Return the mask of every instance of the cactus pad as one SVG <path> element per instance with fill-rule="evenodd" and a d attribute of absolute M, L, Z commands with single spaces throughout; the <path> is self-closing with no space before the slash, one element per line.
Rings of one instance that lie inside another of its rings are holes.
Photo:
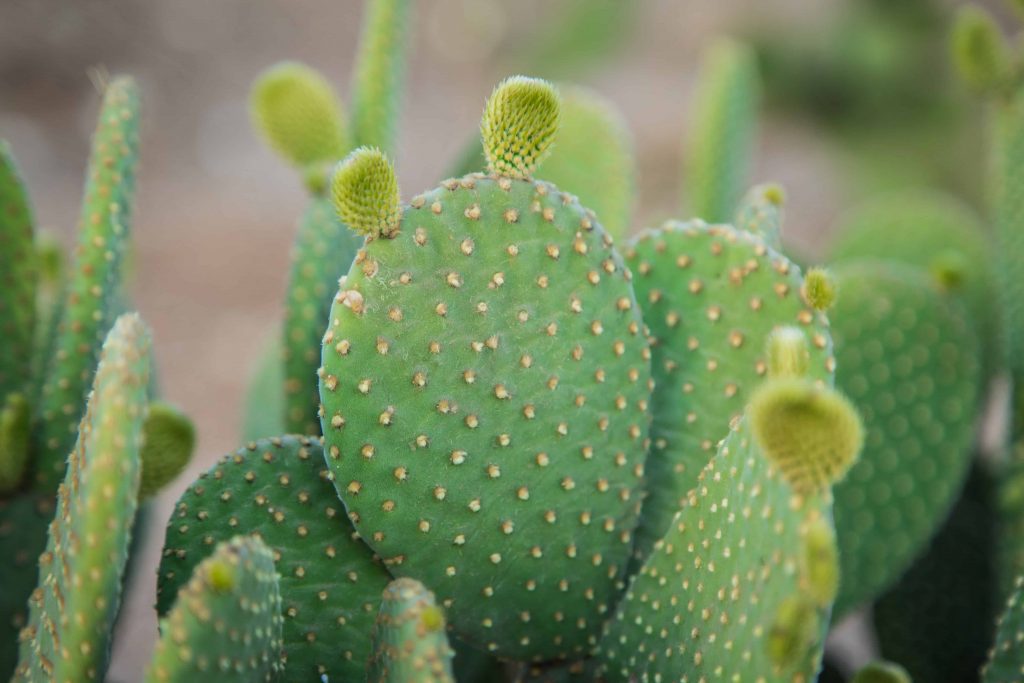
<path fill-rule="evenodd" d="M 982 670 L 982 683 L 1018 683 L 1024 671 L 1024 651 L 1021 647 L 1021 643 L 1024 639 L 1024 577 L 1018 577 L 1013 591 L 997 624 L 995 642 L 989 655 L 988 661 Z"/>
<path fill-rule="evenodd" d="M 23 395 L 15 392 L 7 395 L 0 406 L 0 497 L 17 490 L 22 481 L 28 463 L 30 428 L 30 413 L 28 403 Z"/>
<path fill-rule="evenodd" d="M 877 595 L 900 576 L 945 518 L 964 480 L 972 452 L 975 410 L 980 382 L 977 342 L 959 303 L 937 290 L 928 276 L 915 269 L 880 262 L 837 266 L 835 273 L 842 294 L 831 316 L 837 351 L 837 385 L 850 397 L 863 417 L 866 434 L 862 459 L 835 489 L 835 519 L 842 565 L 840 594 L 836 608 L 839 614 Z"/>
<path fill-rule="evenodd" d="M 312 681 L 324 674 L 341 681 L 361 677 L 370 650 L 369 637 L 381 592 L 391 578 L 355 534 L 329 481 L 320 444 L 305 437 L 283 437 L 258 441 L 226 457 L 195 481 L 179 500 L 169 522 L 158 580 L 158 611 L 165 614 L 195 566 L 211 552 L 214 544 L 240 533 L 257 533 L 274 552 L 280 583 L 284 616 L 283 639 L 289 674 Z"/>
<path fill-rule="evenodd" d="M 237 537 L 214 547 L 210 556 L 198 565 L 177 596 L 174 606 L 161 622 L 161 634 L 145 682 L 150 683 L 252 683 L 277 680 L 283 668 L 281 599 L 272 552 L 258 538 Z"/>
<path fill-rule="evenodd" d="M 33 219 L 25 187 L 8 144 L 0 139 L 0 243 L 3 247 L 0 251 L 0 332 L 3 336 L 3 342 L 0 346 L 0 400 L 13 392 L 25 392 L 31 365 L 25 360 L 31 356 L 35 330 L 36 292 L 38 276 L 37 254 L 33 242 Z"/>
<path fill-rule="evenodd" d="M 802 278 L 797 267 L 754 235 L 726 226 L 712 226 L 696 221 L 688 223 L 669 222 L 660 229 L 643 231 L 624 252 L 634 276 L 634 286 L 652 336 L 652 368 L 655 376 L 653 446 L 647 465 L 649 491 L 638 536 L 638 550 L 642 556 L 667 529 L 672 518 L 727 431 L 731 419 L 742 412 L 754 386 L 768 372 L 767 337 L 780 326 L 795 326 L 807 334 L 809 376 L 830 384 L 834 363 L 827 320 L 801 298 Z"/>
<path fill-rule="evenodd" d="M 560 113 L 560 99 L 554 87 L 545 81 L 521 76 L 506 79 L 497 86 L 488 101 L 481 123 L 481 134 L 485 156 L 490 172 L 510 178 L 521 179 L 530 177 L 537 166 L 549 152 L 559 125 Z"/>
<path fill-rule="evenodd" d="M 587 651 L 595 642 L 601 619 L 620 590 L 638 510 L 649 419 L 649 352 L 626 268 L 592 213 L 548 183 L 478 174 L 451 181 L 413 199 L 392 239 L 368 239 L 336 298 L 324 342 L 320 385 L 325 446 L 335 485 L 361 535 L 397 575 L 419 579 L 438 595 L 460 637 L 499 655 L 518 658 L 564 658 Z M 538 156 L 552 117 L 526 115 L 512 107 L 506 113 L 516 125 L 532 119 L 541 130 L 524 131 L 524 141 L 506 143 L 515 174 L 529 169 L 522 157 Z M 522 81 L 513 81 L 488 108 L 491 117 L 519 99 Z M 521 107 L 547 107 L 545 90 L 539 106 L 531 84 Z M 511 130 L 497 119 L 483 128 Z"/>
<path fill-rule="evenodd" d="M 452 668 L 453 652 L 448 642 L 444 612 L 436 604 L 434 595 L 415 579 L 402 578 L 392 582 L 384 589 L 382 605 L 373 630 L 373 651 L 368 664 L 366 680 L 370 683 L 454 683 Z"/>
<path fill-rule="evenodd" d="M 392 237 L 399 226 L 402 213 L 398 184 L 392 167 L 385 155 L 379 149 L 362 147 L 355 150 L 339 165 L 332 178 L 332 193 L 339 217 L 357 233 L 373 237 Z"/>
<path fill-rule="evenodd" d="M 141 454 L 142 463 L 141 480 L 138 494 L 140 499 L 145 499 L 154 495 L 183 471 L 190 461 L 195 444 L 195 429 L 190 419 L 176 408 L 164 402 L 153 402 L 150 407 L 144 426 L 144 439 Z"/>
<path fill-rule="evenodd" d="M 50 527 L 48 545 L 39 560 L 40 583 L 29 602 L 29 622 L 21 635 L 21 653 L 15 681 L 76 681 L 103 680 L 109 648 L 109 637 L 120 603 L 122 574 L 127 560 L 139 481 L 139 459 L 150 365 L 148 332 L 136 314 L 120 316 L 106 339 L 75 449 L 70 453 L 65 480 L 59 491 L 57 513 Z"/>
<path fill-rule="evenodd" d="M 352 103 L 354 144 L 358 146 L 374 146 L 389 152 L 394 145 L 395 129 L 405 69 L 405 51 L 410 42 L 407 38 L 411 0 L 370 0 L 366 4 L 366 14 L 364 18 L 355 70 Z"/>

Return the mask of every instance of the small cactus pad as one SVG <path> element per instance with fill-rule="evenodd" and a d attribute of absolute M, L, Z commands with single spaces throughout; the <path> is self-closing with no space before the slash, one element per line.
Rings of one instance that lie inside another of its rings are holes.
<path fill-rule="evenodd" d="M 994 644 L 990 652 L 988 661 L 982 669 L 981 683 L 1019 683 L 1024 675 L 1024 648 L 1020 647 L 1024 639 L 1024 577 L 1017 577 L 1014 590 L 1008 600 L 1004 611 L 998 621 Z"/>
<path fill-rule="evenodd" d="M 239 536 L 217 545 L 208 557 L 197 566 L 178 594 L 173 607 L 160 624 L 161 634 L 145 679 L 146 683 L 252 683 L 278 680 L 283 669 L 282 652 L 282 603 L 272 551 L 259 538 Z M 288 680 L 303 680 L 301 675 Z"/>
<path fill-rule="evenodd" d="M 460 637 L 498 655 L 523 659 L 566 658 L 586 651 L 595 643 L 602 616 L 619 592 L 638 512 L 649 421 L 649 351 L 626 268 L 593 214 L 548 183 L 476 174 L 453 180 L 412 200 L 393 239 L 368 240 L 337 294 L 324 340 L 320 385 L 325 446 L 337 489 L 362 537 L 397 575 L 419 579 L 438 595 Z M 527 94 L 541 87 L 520 78 L 497 89 L 506 109 L 518 101 L 519 83 Z M 510 109 L 503 117 L 523 119 Z"/>
<path fill-rule="evenodd" d="M 912 683 L 912 679 L 905 669 L 898 665 L 890 662 L 880 661 L 870 663 L 857 671 L 850 683 Z"/>
<path fill-rule="evenodd" d="M 391 238 L 398 229 L 402 216 L 398 184 L 392 165 L 384 154 L 377 148 L 356 148 L 337 168 L 332 179 L 332 193 L 338 216 L 356 232 L 371 237 Z"/>
<path fill-rule="evenodd" d="M 655 377 L 653 447 L 646 466 L 650 486 L 636 545 L 643 556 L 667 530 L 675 511 L 683 503 L 719 440 L 725 436 L 731 419 L 742 412 L 753 388 L 767 372 L 766 346 L 769 335 L 781 326 L 795 326 L 807 336 L 809 377 L 830 383 L 834 364 L 827 320 L 800 297 L 803 280 L 797 267 L 754 235 L 725 226 L 712 226 L 696 221 L 687 223 L 670 222 L 658 230 L 645 230 L 626 248 L 625 257 L 634 277 L 634 288 L 652 337 L 652 367 Z"/>
<path fill-rule="evenodd" d="M 838 294 L 834 279 L 828 271 L 822 268 L 813 267 L 809 269 L 805 275 L 804 285 L 802 291 L 802 296 L 807 303 L 814 308 L 821 311 L 827 311 L 835 304 Z"/>
<path fill-rule="evenodd" d="M 352 99 L 354 144 L 358 146 L 374 146 L 389 152 L 394 146 L 395 131 L 405 70 L 405 52 L 410 42 L 407 38 L 411 0 L 370 0 L 366 4 L 366 14 L 364 18 L 355 70 L 355 79 Z"/>
<path fill-rule="evenodd" d="M 997 300 L 1001 305 L 1004 327 L 1004 356 L 1018 384 L 1024 376 L 1024 261 L 1024 204 L 1024 131 L 1024 90 L 1020 90 L 1009 101 L 999 103 L 994 110 L 993 176 L 992 180 L 995 208 L 996 248 Z"/>
<path fill-rule="evenodd" d="M 697 681 L 702 680 L 786 682 L 811 680 L 818 670 L 828 607 L 817 605 L 812 597 L 817 591 L 810 586 L 822 569 L 807 570 L 806 558 L 813 554 L 804 550 L 808 540 L 817 546 L 822 538 L 818 526 L 830 523 L 827 496 L 803 496 L 793 490 L 760 449 L 744 419 L 736 423 L 702 473 L 664 538 L 658 543 L 634 579 L 601 640 L 598 658 L 602 661 L 608 681 Z"/>
<path fill-rule="evenodd" d="M 990 93 L 1007 84 L 1011 69 L 1010 51 L 996 21 L 985 9 L 972 4 L 959 7 L 952 33 L 952 48 L 954 64 L 961 78 L 971 87 L 981 92 Z"/>
<path fill-rule="evenodd" d="M 39 557 L 39 585 L 29 601 L 29 622 L 21 635 L 20 657 L 15 681 L 101 681 L 104 677 L 111 630 L 120 604 L 122 574 L 127 560 L 139 481 L 139 458 L 150 366 L 149 332 L 135 314 L 120 316 L 105 340 L 92 391 L 79 431 L 79 439 L 69 457 L 66 476 L 58 494 L 58 505 L 45 552 Z"/>
<path fill-rule="evenodd" d="M 28 462 L 30 427 L 30 412 L 28 403 L 21 393 L 11 393 L 6 396 L 0 406 L 0 497 L 16 490 L 22 481 Z"/>
<path fill-rule="evenodd" d="M 141 453 L 142 467 L 139 494 L 139 499 L 145 499 L 154 495 L 182 472 L 191 459 L 195 444 L 195 429 L 191 420 L 178 409 L 164 402 L 153 402 L 150 407 L 143 429 L 144 438 Z"/>
<path fill-rule="evenodd" d="M 795 491 L 805 495 L 825 493 L 837 481 L 841 479 L 855 462 L 863 443 L 863 429 L 855 410 L 847 399 L 834 390 L 805 379 L 780 379 L 765 384 L 753 394 L 748 411 L 751 430 L 760 445 L 762 453 L 770 460 Z"/>
<path fill-rule="evenodd" d="M 766 245 L 781 252 L 781 234 L 783 207 L 785 200 L 785 194 L 781 186 L 774 184 L 765 184 L 753 187 L 743 198 L 736 212 L 734 223 L 736 228 L 760 237 Z"/>
<path fill-rule="evenodd" d="M 333 680 L 352 680 L 361 677 L 370 651 L 369 638 L 381 591 L 391 578 L 354 532 L 328 478 L 321 445 L 305 437 L 283 437 L 258 441 L 226 457 L 199 478 L 183 493 L 169 522 L 158 578 L 158 612 L 165 614 L 196 565 L 210 554 L 215 544 L 239 533 L 257 534 L 273 551 L 280 580 L 284 619 L 283 636 L 288 672 L 297 679 L 316 680 L 325 673 Z"/>
<path fill-rule="evenodd" d="M 436 605 L 434 595 L 415 579 L 401 578 L 390 583 L 383 592 L 383 599 L 372 635 L 373 650 L 369 660 L 366 679 L 367 683 L 454 683 L 452 668 L 453 653 L 446 635 L 446 623 L 443 610 Z"/>
<path fill-rule="evenodd" d="M 497 175 L 518 179 L 529 178 L 549 151 L 559 126 L 560 112 L 560 98 L 554 87 L 546 81 L 516 75 L 503 81 L 495 88 L 487 103 L 481 123 L 481 135 L 489 170 Z"/>
<path fill-rule="evenodd" d="M 273 385 L 269 392 L 285 392 L 286 398 L 281 417 L 284 421 L 284 430 L 273 430 L 255 436 L 265 437 L 283 432 L 313 435 L 318 435 L 320 430 L 317 409 L 319 403 L 316 372 L 320 364 L 320 341 L 327 326 L 330 306 L 339 278 L 348 271 L 357 250 L 362 244 L 363 236 L 349 229 L 338 217 L 328 197 L 317 196 L 312 198 L 301 220 L 292 256 L 283 333 L 283 359 L 285 376 L 283 385 Z M 273 410 L 266 403 L 268 395 L 258 397 L 257 403 L 260 410 Z M 281 363 L 281 357 L 275 356 L 267 362 Z"/>
<path fill-rule="evenodd" d="M 3 247 L 0 251 L 0 333 L 4 337 L 0 348 L 0 398 L 15 392 L 25 392 L 31 365 L 25 360 L 31 356 L 35 328 L 38 269 L 37 255 L 33 243 L 33 219 L 25 187 L 8 144 L 0 139 L 0 243 Z"/>
<path fill-rule="evenodd" d="M 267 69 L 254 83 L 251 94 L 250 107 L 254 124 L 272 148 L 293 164 L 301 169 L 333 163 L 342 157 L 348 149 L 348 136 L 342 108 L 330 84 L 316 71 L 300 63 L 284 62 Z"/>
<path fill-rule="evenodd" d="M 127 245 L 133 199 L 138 140 L 139 98 L 137 86 L 131 78 L 117 77 L 106 86 L 88 169 L 79 229 L 78 245 L 52 358 L 47 370 L 42 399 L 40 447 L 36 475 L 41 490 L 55 489 L 63 476 L 67 454 L 74 442 L 75 428 L 80 418 L 102 342 L 113 320 L 122 277 L 122 264 Z"/>
<path fill-rule="evenodd" d="M 688 137 L 684 174 L 686 205 L 691 215 L 714 223 L 731 220 L 746 186 L 755 135 L 759 92 L 756 58 L 748 46 L 729 40 L 719 40 L 706 53 L 701 70 L 693 114 L 694 122 Z"/>
<path fill-rule="evenodd" d="M 915 266 L 932 273 L 941 284 L 963 298 L 977 327 L 983 361 L 990 371 L 998 368 L 1000 340 L 998 300 L 993 263 L 995 254 L 981 219 L 973 210 L 954 197 L 935 191 L 915 190 L 895 193 L 872 200 L 847 213 L 838 223 L 838 237 L 831 250 L 831 260 L 836 264 L 862 259 L 887 259 Z M 954 268 L 958 282 L 951 288 L 949 281 Z"/>
<path fill-rule="evenodd" d="M 916 269 L 878 262 L 839 266 L 834 270 L 842 295 L 830 316 L 837 349 L 837 385 L 853 402 L 864 420 L 865 443 L 861 459 L 835 488 L 835 519 L 842 565 L 840 594 L 835 608 L 840 614 L 879 594 L 903 573 L 944 519 L 962 485 L 970 460 L 974 434 L 974 419 L 980 381 L 977 342 L 957 301 L 938 291 L 929 276 Z"/>

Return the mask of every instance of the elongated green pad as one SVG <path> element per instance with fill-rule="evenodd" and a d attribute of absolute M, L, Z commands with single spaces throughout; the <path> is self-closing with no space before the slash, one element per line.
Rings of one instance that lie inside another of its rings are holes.
<path fill-rule="evenodd" d="M 822 568 L 807 564 L 807 557 L 823 557 L 805 550 L 809 529 L 829 524 L 830 508 L 828 493 L 804 496 L 794 490 L 761 450 L 745 419 L 735 422 L 666 533 L 634 579 L 601 640 L 599 653 L 608 681 L 676 681 L 721 680 L 783 682 L 812 680 L 818 671 L 828 615 L 828 603 L 818 604 L 812 596 L 821 594 L 811 585 Z M 814 532 L 814 544 L 820 542 L 820 533 Z"/>
<path fill-rule="evenodd" d="M 22 481 L 28 464 L 29 448 L 30 413 L 28 403 L 21 393 L 11 393 L 6 396 L 0 409 L 0 497 L 16 490 Z"/>
<path fill-rule="evenodd" d="M 165 614 L 197 565 L 212 552 L 215 544 L 242 532 L 258 535 L 273 551 L 280 582 L 284 618 L 283 639 L 289 677 L 314 681 L 325 674 L 332 680 L 360 680 L 370 651 L 370 635 L 382 589 L 392 578 L 355 534 L 329 480 L 320 444 L 308 438 L 290 436 L 258 441 L 226 457 L 201 476 L 183 493 L 169 522 L 158 577 L 158 612 Z"/>
<path fill-rule="evenodd" d="M 655 384 L 652 435 L 653 446 L 647 465 L 648 494 L 636 545 L 642 557 L 668 529 L 674 513 L 686 500 L 702 469 L 713 455 L 716 444 L 726 434 L 731 420 L 742 412 L 752 390 L 769 369 L 766 346 L 769 335 L 780 326 L 795 326 L 806 333 L 809 376 L 830 384 L 835 364 L 827 319 L 801 298 L 803 280 L 797 267 L 754 235 L 726 226 L 712 226 L 697 221 L 686 223 L 671 222 L 656 230 L 645 230 L 625 249 L 626 260 L 634 275 L 634 287 L 651 335 Z"/>
<path fill-rule="evenodd" d="M 595 643 L 602 616 L 618 595 L 637 517 L 649 419 L 649 352 L 626 268 L 594 216 L 569 195 L 544 182 L 476 174 L 452 181 L 412 199 L 393 237 L 368 240 L 336 297 L 324 343 L 321 375 L 322 425 L 334 483 L 360 533 L 397 575 L 419 579 L 440 597 L 460 638 L 503 656 L 527 659 L 565 658 L 585 652 Z M 551 119 L 541 115 L 535 128 L 506 147 L 537 151 Z M 518 174 L 530 165 L 513 155 L 509 172 Z M 513 108 L 509 116 L 518 123 L 529 118 Z"/>
<path fill-rule="evenodd" d="M 331 86 L 321 74 L 307 66 L 294 62 L 282 62 L 266 70 L 254 83 L 250 98 L 250 109 L 255 128 L 261 133 L 271 147 L 292 164 L 302 169 L 330 164 L 345 155 L 349 145 L 346 123 L 341 105 Z"/>
<path fill-rule="evenodd" d="M 134 81 L 126 77 L 116 77 L 106 86 L 90 159 L 80 220 L 78 245 L 57 336 L 55 352 L 47 370 L 42 400 L 39 450 L 36 477 L 41 490 L 55 488 L 63 475 L 66 457 L 75 439 L 75 428 L 83 412 L 88 387 L 91 381 L 102 341 L 113 321 L 115 303 L 121 284 L 122 264 L 129 232 L 137 156 L 139 107 L 139 95 Z"/>
<path fill-rule="evenodd" d="M 1018 683 L 1024 675 L 1024 649 L 1020 646 L 1024 638 L 1024 577 L 1018 577 L 1013 591 L 1006 604 L 1004 611 L 998 621 L 994 644 L 990 652 L 988 660 L 982 670 L 981 683 Z"/>
<path fill-rule="evenodd" d="M 284 392 L 286 396 L 282 418 L 285 432 L 312 435 L 319 435 L 317 376 L 320 360 L 320 341 L 327 326 L 332 296 L 337 288 L 337 281 L 349 268 L 363 238 L 340 221 L 330 201 L 321 195 L 311 199 L 301 220 L 292 256 L 285 312 L 283 343 L 284 383 L 266 391 Z M 261 410 L 274 410 L 269 395 L 257 400 Z M 279 433 L 280 429 L 256 435 L 263 437 Z M 272 361 L 281 364 L 280 357 Z"/>
<path fill-rule="evenodd" d="M 415 579 L 401 578 L 390 583 L 384 590 L 382 604 L 373 629 L 373 649 L 367 669 L 366 680 L 370 683 L 455 683 L 452 668 L 453 653 L 446 635 L 446 622 L 443 610 L 437 606 L 434 595 Z"/>
<path fill-rule="evenodd" d="M 191 459 L 196 439 L 194 426 L 191 420 L 177 408 L 160 400 L 151 404 L 144 426 L 144 438 L 141 454 L 142 467 L 139 494 L 139 499 L 145 499 L 154 495 L 182 472 Z"/>
<path fill-rule="evenodd" d="M 386 151 L 393 150 L 396 125 L 405 70 L 405 52 L 408 45 L 407 32 L 409 22 L 410 0 L 370 0 L 366 6 L 356 65 L 352 97 L 353 137 L 355 146 L 374 146 Z"/>
<path fill-rule="evenodd" d="M 992 182 L 994 193 L 994 213 L 997 242 L 996 272 L 998 277 L 998 290 L 1005 328 L 1005 358 L 1018 383 L 1024 375 L 1024 264 L 1024 161 L 1024 89 L 1006 101 L 997 103 L 994 110 Z"/>
<path fill-rule="evenodd" d="M 20 657 L 15 681 L 103 681 L 112 627 L 120 604 L 121 582 L 128 552 L 137 503 L 143 422 L 146 411 L 146 394 L 150 369 L 150 334 L 136 314 L 126 314 L 116 321 L 102 347 L 101 359 L 75 447 L 69 456 L 66 478 L 59 491 L 57 513 L 50 527 L 48 545 L 39 559 L 40 583 L 29 602 L 29 621 L 21 636 Z"/>
<path fill-rule="evenodd" d="M 951 290 L 963 298 L 976 325 L 984 364 L 990 372 L 999 367 L 1001 341 L 999 301 L 993 264 L 995 257 L 989 236 L 978 214 L 954 197 L 934 191 L 914 190 L 895 193 L 874 199 L 847 213 L 839 222 L 837 238 L 831 249 L 831 261 L 840 263 L 863 259 L 887 259 L 919 267 L 942 280 L 944 271 L 955 269 L 958 281 Z"/>
<path fill-rule="evenodd" d="M 963 483 L 972 452 L 976 406 L 980 383 L 978 343 L 958 302 L 938 290 L 928 275 L 908 267 L 878 261 L 838 266 L 834 273 L 842 293 L 830 317 L 837 350 L 836 384 L 851 398 L 864 420 L 866 439 L 862 459 L 835 489 L 835 518 L 842 564 L 840 593 L 835 610 L 840 614 L 876 596 L 903 573 L 943 521 Z"/>
<path fill-rule="evenodd" d="M 720 40 L 711 47 L 704 57 L 688 140 L 684 173 L 686 205 L 691 215 L 712 222 L 730 221 L 739 202 L 749 174 L 755 133 L 759 94 L 759 85 L 755 55 L 746 45 L 729 40 Z"/>
<path fill-rule="evenodd" d="M 0 331 L 4 339 L 0 347 L 0 397 L 27 390 L 35 330 L 38 265 L 33 240 L 33 218 L 25 187 L 18 170 L 10 148 L 6 141 L 0 140 L 0 243 L 3 247 L 0 251 Z"/>
<path fill-rule="evenodd" d="M 278 680 L 284 668 L 282 657 L 282 603 L 272 551 L 258 538 L 240 536 L 217 545 L 210 556 L 198 565 L 178 595 L 173 607 L 160 624 L 161 634 L 145 679 L 146 683 L 221 683 L 227 681 L 246 683 Z"/>

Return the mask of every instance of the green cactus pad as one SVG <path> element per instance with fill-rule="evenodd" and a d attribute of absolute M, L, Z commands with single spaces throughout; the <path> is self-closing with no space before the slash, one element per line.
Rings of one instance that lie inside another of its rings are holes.
<path fill-rule="evenodd" d="M 994 216 L 997 240 L 996 251 L 996 265 L 998 300 L 1001 305 L 1005 330 L 1005 357 L 1018 383 L 1024 378 L 1024 274 L 1021 270 L 1024 265 L 1024 209 L 1024 139 L 1024 89 L 1007 102 L 1000 102 L 995 109 L 993 155 L 993 172 Z"/>
<path fill-rule="evenodd" d="M 316 71 L 300 63 L 284 62 L 267 69 L 254 83 L 251 94 L 250 109 L 254 124 L 272 148 L 291 163 L 302 169 L 329 164 L 344 156 L 349 144 L 343 111 L 335 92 L 323 76 Z"/>
<path fill-rule="evenodd" d="M 766 245 L 781 252 L 781 232 L 785 195 L 783 189 L 774 183 L 754 186 L 743 198 L 736 212 L 734 223 L 735 227 L 760 237 Z"/>
<path fill-rule="evenodd" d="M 443 610 L 435 604 L 435 596 L 415 579 L 401 578 L 390 583 L 383 592 L 383 599 L 373 632 L 373 650 L 368 664 L 366 679 L 367 683 L 455 683 L 452 668 L 453 653 L 446 635 L 446 623 Z"/>
<path fill-rule="evenodd" d="M 842 568 L 836 612 L 844 612 L 876 596 L 902 574 L 943 521 L 964 481 L 973 445 L 975 412 L 980 382 L 977 341 L 958 302 L 938 291 L 930 277 L 918 270 L 878 261 L 838 266 L 834 272 L 842 294 L 831 316 L 838 366 L 836 385 L 849 396 L 862 416 L 866 434 L 862 457 L 835 490 L 835 518 Z"/>
<path fill-rule="evenodd" d="M 3 247 L 0 251 L 0 324 L 3 342 L 0 346 L 0 397 L 26 390 L 31 366 L 26 360 L 32 353 L 36 313 L 36 294 L 38 275 L 37 257 L 33 242 L 33 218 L 25 187 L 8 144 L 0 139 L 0 243 Z"/>
<path fill-rule="evenodd" d="M 781 682 L 812 680 L 819 668 L 827 611 L 809 598 L 811 578 L 803 571 L 807 528 L 829 521 L 828 496 L 798 495 L 762 453 L 745 420 L 739 420 L 701 474 L 688 499 L 631 584 L 603 636 L 598 654 L 609 682 L 637 680 L 651 681 L 722 680 Z"/>
<path fill-rule="evenodd" d="M 75 440 L 75 428 L 82 414 L 87 391 L 104 337 L 112 322 L 121 283 L 122 262 L 126 251 L 133 200 L 138 141 L 139 95 L 134 80 L 118 76 L 107 85 L 94 138 L 80 219 L 79 240 L 52 359 L 47 371 L 42 398 L 40 447 L 36 475 L 41 490 L 55 489 L 63 475 L 66 457 Z"/>
<path fill-rule="evenodd" d="M 619 592 L 638 510 L 649 419 L 649 353 L 627 271 L 593 214 L 548 183 L 476 174 L 449 182 L 412 200 L 393 239 L 368 240 L 337 295 L 325 339 L 321 376 L 322 422 L 334 483 L 364 540 L 385 559 L 394 574 L 419 579 L 440 597 L 459 636 L 489 651 L 511 658 L 564 658 L 584 652 L 594 644 L 602 617 Z"/>
<path fill-rule="evenodd" d="M 669 222 L 659 230 L 645 230 L 626 248 L 625 257 L 634 275 L 634 287 L 652 337 L 653 371 L 655 376 L 653 446 L 646 467 L 650 487 L 636 544 L 642 557 L 667 530 L 675 512 L 683 502 L 734 417 L 741 414 L 753 388 L 767 372 L 766 341 L 775 328 L 792 325 L 807 333 L 809 375 L 830 385 L 834 362 L 827 320 L 801 299 L 802 279 L 798 268 L 755 236 L 726 226 L 710 226 L 698 221 L 688 223 Z"/>
<path fill-rule="evenodd" d="M 505 177 L 519 179 L 529 178 L 539 164 L 550 151 L 560 120 L 560 98 L 554 87 L 546 81 L 520 76 L 516 76 L 503 80 L 496 88 L 488 100 L 481 122 L 481 137 L 489 171 Z"/>
<path fill-rule="evenodd" d="M 358 146 L 374 146 L 389 152 L 393 147 L 405 69 L 405 52 L 409 43 L 407 37 L 411 0 L 368 0 L 356 63 L 352 101 L 354 143 Z"/>
<path fill-rule="evenodd" d="M 881 661 L 883 662 L 873 662 L 859 669 L 850 683 L 912 683 L 912 680 L 907 671 L 897 664 Z"/>
<path fill-rule="evenodd" d="M 328 323 L 329 308 L 340 277 L 347 272 L 363 238 L 339 220 L 329 200 L 321 195 L 312 198 L 301 220 L 292 258 L 288 289 L 283 337 L 284 391 L 286 395 L 283 418 L 285 432 L 319 436 L 317 372 L 320 362 L 320 341 Z M 275 410 L 269 403 L 269 393 L 257 400 L 261 410 Z M 283 430 L 272 430 L 256 436 L 264 437 L 279 433 Z M 282 387 L 277 385 L 265 391 L 281 393 Z M 272 362 L 281 363 L 280 357 L 275 357 Z"/>
<path fill-rule="evenodd" d="M 140 501 L 154 495 L 182 472 L 191 459 L 195 444 L 195 429 L 191 420 L 178 409 L 164 402 L 152 402 L 144 426 L 144 439 L 141 454 L 142 466 L 139 493 Z"/>
<path fill-rule="evenodd" d="M 1019 683 L 1024 672 L 1024 650 L 1020 647 L 1024 638 L 1024 577 L 1017 577 L 1014 590 L 1007 602 L 1004 611 L 998 620 L 994 645 L 990 651 L 989 658 L 982 670 L 981 683 Z"/>
<path fill-rule="evenodd" d="M 158 578 L 158 612 L 165 614 L 196 565 L 210 554 L 215 544 L 240 533 L 258 534 L 274 552 L 280 582 L 284 617 L 283 638 L 289 676 L 314 681 L 326 673 L 333 680 L 356 680 L 362 675 L 370 650 L 370 633 L 382 590 L 391 578 L 355 534 L 329 481 L 320 444 L 305 437 L 283 437 L 258 441 L 226 457 L 196 480 L 178 501 L 169 523 Z"/>
<path fill-rule="evenodd" d="M 20 658 L 15 681 L 103 681 L 108 656 L 110 633 L 119 608 L 122 576 L 128 555 L 139 481 L 139 459 L 150 367 L 149 333 L 137 315 L 129 314 L 118 318 L 104 343 L 91 394 L 79 432 L 79 439 L 70 455 L 65 480 L 58 493 L 58 505 L 45 552 L 39 557 L 40 583 L 29 602 L 29 621 L 21 636 Z"/>
<path fill-rule="evenodd" d="M 398 184 L 392 167 L 386 156 L 379 149 L 362 147 L 353 151 L 335 170 L 331 183 L 332 196 L 339 217 L 357 233 L 371 238 L 382 237 L 386 238 L 393 237 L 400 224 L 402 211 Z"/>
<path fill-rule="evenodd" d="M 28 463 L 29 449 L 30 412 L 28 403 L 21 393 L 11 393 L 6 396 L 0 409 L 0 497 L 17 490 L 21 483 Z"/>
<path fill-rule="evenodd" d="M 260 539 L 251 537 L 237 537 L 227 542 L 219 543 L 208 557 L 199 564 L 178 594 L 173 607 L 160 624 L 161 633 L 145 681 L 149 683 L 252 683 L 278 680 L 284 667 L 282 659 L 282 601 L 272 552 Z"/>
<path fill-rule="evenodd" d="M 684 173 L 686 205 L 691 215 L 712 222 L 724 222 L 732 219 L 747 181 L 756 131 L 759 86 L 755 54 L 746 46 L 730 40 L 720 40 L 711 47 L 705 56 L 701 71 L 685 163 Z"/>
<path fill-rule="evenodd" d="M 998 299 L 993 262 L 995 255 L 987 232 L 977 213 L 954 197 L 934 191 L 915 190 L 895 193 L 872 200 L 846 214 L 838 223 L 838 237 L 831 250 L 832 262 L 841 263 L 861 259 L 887 259 L 923 268 L 942 281 L 951 266 L 957 267 L 959 282 L 951 288 L 962 296 L 977 326 L 983 359 L 989 371 L 996 369 L 999 359 L 1000 339 Z"/>

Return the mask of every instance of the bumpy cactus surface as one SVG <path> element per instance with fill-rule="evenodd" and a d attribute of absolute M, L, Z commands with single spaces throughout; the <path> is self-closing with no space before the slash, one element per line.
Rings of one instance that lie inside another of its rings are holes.
<path fill-rule="evenodd" d="M 434 595 L 415 579 L 402 578 L 390 583 L 384 591 L 382 604 L 374 626 L 373 637 L 373 651 L 367 669 L 367 681 L 374 683 L 454 683 L 451 662 L 453 653 L 446 637 L 444 612 L 436 604 Z"/>

